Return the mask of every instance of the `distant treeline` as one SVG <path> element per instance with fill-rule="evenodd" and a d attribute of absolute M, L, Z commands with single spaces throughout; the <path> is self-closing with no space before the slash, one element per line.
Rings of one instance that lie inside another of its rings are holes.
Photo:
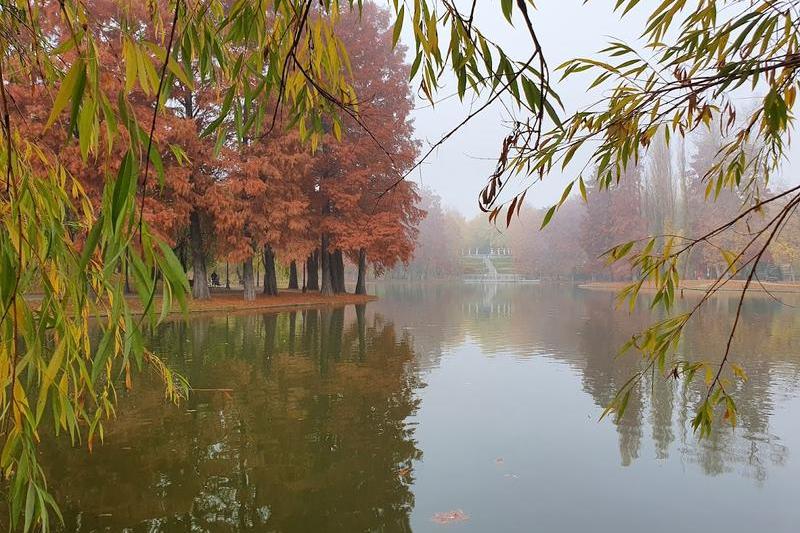
<path fill-rule="evenodd" d="M 598 191 L 593 179 L 587 179 L 587 202 L 577 192 L 563 204 L 546 228 L 538 231 L 548 209 L 525 206 L 507 229 L 503 220 L 491 225 L 484 214 L 468 220 L 458 213 L 443 207 L 440 198 L 430 190 L 423 191 L 422 207 L 429 213 L 421 224 L 414 258 L 407 266 L 393 270 L 392 277 L 418 280 L 461 277 L 466 274 L 463 253 L 504 249 L 511 251 L 515 273 L 526 278 L 573 280 L 629 280 L 632 274 L 629 263 L 622 262 L 609 266 L 602 255 L 613 246 L 652 235 L 673 236 L 676 244 L 705 235 L 720 224 L 735 218 L 749 200 L 736 189 L 708 190 L 708 181 L 703 179 L 723 141 L 712 132 L 693 137 L 691 144 L 657 143 L 636 168 L 630 168 L 624 180 L 609 190 Z M 682 264 L 682 275 L 687 279 L 715 278 L 727 268 L 731 250 L 740 250 L 751 237 L 750 226 L 760 220 L 763 214 L 754 213 L 738 222 L 734 231 L 701 243 Z M 794 272 L 800 272 L 800 222 L 793 216 L 760 263 L 758 275 L 761 280 L 794 280 Z M 738 262 L 746 263 L 748 258 L 743 256 Z"/>

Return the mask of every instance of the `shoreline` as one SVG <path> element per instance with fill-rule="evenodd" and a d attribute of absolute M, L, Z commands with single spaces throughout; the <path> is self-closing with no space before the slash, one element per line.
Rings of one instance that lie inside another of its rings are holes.
<path fill-rule="evenodd" d="M 229 313 L 259 311 L 267 311 L 276 313 L 300 309 L 330 307 L 365 304 L 378 300 L 377 296 L 371 295 L 359 295 L 348 293 L 329 296 L 323 296 L 317 291 L 304 293 L 298 290 L 281 290 L 277 296 L 269 296 L 258 293 L 255 300 L 247 301 L 243 299 L 242 290 L 212 289 L 211 298 L 207 300 L 196 300 L 189 297 L 187 303 L 187 314 L 222 313 Z M 143 311 L 137 297 L 131 296 L 129 300 L 133 305 L 133 312 L 140 316 Z M 183 314 L 182 310 L 173 306 L 169 313 L 170 317 Z M 154 309 L 161 309 L 161 297 L 156 297 L 152 304 Z"/>
<path fill-rule="evenodd" d="M 759 283 L 754 281 L 748 289 L 748 293 L 767 295 L 771 293 L 780 294 L 800 294 L 800 283 L 768 282 Z M 590 282 L 577 284 L 578 289 L 605 292 L 618 292 L 631 282 Z M 712 286 L 713 280 L 687 280 L 681 282 L 677 290 L 700 294 Z M 740 292 L 744 287 L 744 280 L 731 280 L 719 287 L 717 292 Z M 652 284 L 644 284 L 639 292 L 644 294 L 656 292 Z"/>

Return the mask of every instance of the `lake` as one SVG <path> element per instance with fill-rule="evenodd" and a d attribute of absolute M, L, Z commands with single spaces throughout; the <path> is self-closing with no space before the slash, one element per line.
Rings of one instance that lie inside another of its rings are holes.
<path fill-rule="evenodd" d="M 365 306 L 266 314 L 202 315 L 166 324 L 150 335 L 149 346 L 198 389 L 179 407 L 166 403 L 155 377 L 140 374 L 131 393 L 119 388 L 119 419 L 107 425 L 104 443 L 88 451 L 44 439 L 43 451 L 49 482 L 63 510 L 67 531 L 87 531 L 464 532 L 754 532 L 800 531 L 800 312 L 769 298 L 754 297 L 747 302 L 732 356 L 748 371 L 749 381 L 732 387 L 740 412 L 735 430 L 721 425 L 710 438 L 700 441 L 689 425 L 703 388 L 652 376 L 633 394 L 622 421 L 599 420 L 603 408 L 632 373 L 639 355 L 614 356 L 624 341 L 655 317 L 646 311 L 614 310 L 614 294 L 586 291 L 567 286 L 507 285 L 418 285 L 382 284 L 371 287 L 381 299 Z M 689 330 L 680 352 L 689 359 L 719 360 L 736 304 L 734 295 L 716 297 Z"/>

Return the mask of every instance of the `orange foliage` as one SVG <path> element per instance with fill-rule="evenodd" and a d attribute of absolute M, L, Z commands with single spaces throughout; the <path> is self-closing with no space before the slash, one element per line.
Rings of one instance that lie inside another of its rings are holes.
<path fill-rule="evenodd" d="M 344 13 L 337 31 L 347 47 L 352 65 L 352 82 L 358 96 L 358 119 L 343 114 L 340 140 L 331 131 L 315 154 L 279 113 L 277 124 L 269 132 L 256 128 L 252 138 L 237 141 L 231 132 L 216 154 L 213 139 L 202 138 L 201 133 L 216 117 L 220 104 L 218 88 L 209 81 L 196 79 L 192 91 L 177 82 L 170 88 L 165 111 L 157 116 L 152 149 L 159 152 L 163 174 L 151 163 L 146 189 L 140 182 L 144 216 L 156 234 L 175 246 L 186 241 L 191 213 L 201 214 L 205 231 L 213 232 L 213 239 L 202 238 L 206 256 L 213 245 L 216 256 L 235 262 L 247 260 L 268 245 L 286 262 L 305 259 L 319 244 L 322 232 L 331 236 L 331 252 L 336 248 L 355 260 L 362 248 L 377 271 L 411 260 L 418 225 L 423 216 L 414 184 L 399 179 L 411 168 L 419 152 L 410 117 L 413 104 L 403 46 L 393 48 L 388 13 L 368 3 L 360 15 Z M 126 143 L 118 142 L 110 149 L 82 155 L 79 143 L 69 142 L 66 113 L 52 128 L 45 129 L 53 97 L 41 86 L 8 87 L 14 103 L 15 121 L 27 124 L 24 133 L 29 139 L 36 139 L 74 175 L 99 207 L 104 184 L 116 178 Z M 126 91 L 122 43 L 117 31 L 121 24 L 147 20 L 147 3 L 133 0 L 122 14 L 116 1 L 101 0 L 91 3 L 92 21 L 106 36 L 99 50 L 104 67 L 98 78 L 109 96 Z M 99 124 L 100 146 L 108 136 L 148 135 L 153 110 L 152 95 L 141 94 L 138 86 L 128 98 L 138 124 Z M 56 2 L 46 5 L 45 14 L 54 35 L 66 35 Z M 143 169 L 147 155 L 136 154 Z M 153 30 L 141 24 L 145 33 Z"/>

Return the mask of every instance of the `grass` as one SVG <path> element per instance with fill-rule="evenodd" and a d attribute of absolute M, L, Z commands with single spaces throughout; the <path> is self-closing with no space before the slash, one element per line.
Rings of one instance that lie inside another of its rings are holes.
<path fill-rule="evenodd" d="M 499 274 L 517 274 L 516 267 L 514 261 L 512 257 L 505 256 L 500 256 L 498 257 L 493 257 L 491 260 Z"/>
<path fill-rule="evenodd" d="M 462 275 L 482 275 L 488 273 L 483 258 L 472 257 L 463 255 L 460 259 Z M 505 256 L 493 256 L 491 260 L 499 274 L 518 274 L 514 262 L 513 257 Z"/>
<path fill-rule="evenodd" d="M 482 258 L 470 257 L 461 257 L 460 259 L 462 274 L 467 275 L 481 275 L 486 273 L 486 268 Z"/>

